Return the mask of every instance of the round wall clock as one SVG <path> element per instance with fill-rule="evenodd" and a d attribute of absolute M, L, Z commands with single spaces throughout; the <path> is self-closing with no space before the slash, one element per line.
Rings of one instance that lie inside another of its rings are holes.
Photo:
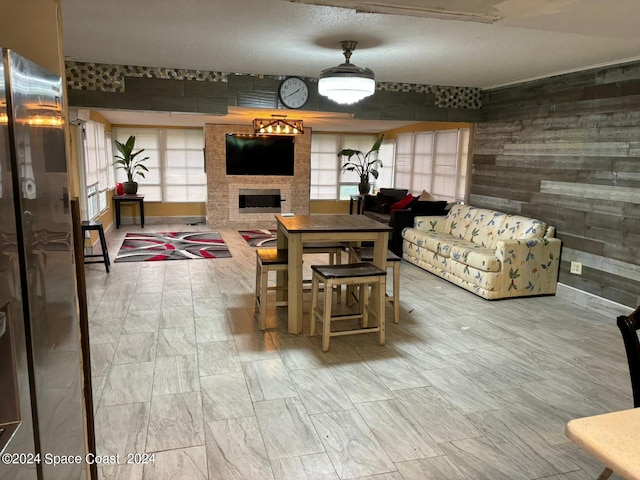
<path fill-rule="evenodd" d="M 279 89 L 279 93 L 280 99 L 287 108 L 295 109 L 303 107 L 309 98 L 309 89 L 306 83 L 301 78 L 295 77 L 290 77 L 281 82 Z"/>

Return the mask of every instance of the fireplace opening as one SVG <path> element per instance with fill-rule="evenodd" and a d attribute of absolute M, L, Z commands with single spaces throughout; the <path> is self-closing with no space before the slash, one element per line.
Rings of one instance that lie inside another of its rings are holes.
<path fill-rule="evenodd" d="M 281 213 L 281 193 L 279 189 L 240 189 L 238 201 L 239 209 L 239 213 Z"/>

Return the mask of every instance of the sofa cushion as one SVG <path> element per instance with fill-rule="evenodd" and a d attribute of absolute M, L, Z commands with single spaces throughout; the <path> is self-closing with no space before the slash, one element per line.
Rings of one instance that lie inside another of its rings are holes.
<path fill-rule="evenodd" d="M 369 204 L 368 209 L 376 211 L 379 213 L 390 213 L 391 204 L 392 205 L 405 197 L 408 193 L 408 189 L 403 189 L 381 188 Z"/>
<path fill-rule="evenodd" d="M 431 216 L 415 216 L 414 221 L 414 227 L 418 230 L 429 232 L 433 232 L 444 233 L 444 229 L 446 218 L 446 216 L 436 215 Z"/>
<path fill-rule="evenodd" d="M 502 224 L 500 229 L 497 233 L 498 240 L 521 239 L 525 239 L 542 238 L 546 230 L 546 225 L 539 220 L 517 215 L 507 215 Z"/>
<path fill-rule="evenodd" d="M 435 253 L 445 258 L 449 258 L 453 249 L 457 246 L 470 249 L 476 246 L 471 242 L 461 239 L 454 239 L 450 234 L 432 232 L 424 233 L 423 231 L 413 228 L 406 228 L 403 233 L 403 238 L 420 247 Z"/>
<path fill-rule="evenodd" d="M 425 190 L 423 190 L 419 196 L 420 197 L 418 197 L 420 201 L 437 201 L 438 199 Z"/>
<path fill-rule="evenodd" d="M 405 197 L 398 201 L 392 204 L 390 208 L 390 213 L 392 213 L 396 210 L 400 209 L 404 209 L 408 207 L 412 202 L 414 198 L 412 194 L 408 193 Z"/>
<path fill-rule="evenodd" d="M 475 244 L 471 246 L 467 244 L 461 244 L 452 246 L 450 255 L 452 259 L 464 264 L 486 272 L 498 272 L 501 268 L 501 261 L 496 257 L 494 248 L 488 248 L 481 245 Z"/>
<path fill-rule="evenodd" d="M 389 214 L 391 206 L 396 201 L 395 197 L 391 196 L 385 195 L 379 192 L 372 200 L 369 205 L 368 210 L 379 213 L 385 214 Z"/>
<path fill-rule="evenodd" d="M 466 232 L 477 213 L 478 209 L 467 205 L 458 204 L 453 206 L 448 213 L 445 224 L 444 232 L 449 233 L 455 237 L 460 239 L 464 239 Z"/>
<path fill-rule="evenodd" d="M 443 257 L 448 258 L 450 257 L 451 250 L 452 244 L 456 241 L 452 239 L 450 235 L 444 234 L 439 234 L 433 233 L 423 237 L 422 242 L 422 246 L 430 251 L 438 254 Z"/>
<path fill-rule="evenodd" d="M 385 196 L 391 197 L 395 199 L 395 201 L 397 201 L 401 199 L 407 195 L 408 193 L 408 189 L 381 188 L 380 187 L 379 193 Z"/>
<path fill-rule="evenodd" d="M 498 232 L 507 214 L 502 213 L 494 210 L 482 209 L 478 209 L 475 217 L 470 226 L 465 233 L 465 239 L 469 240 L 475 243 L 486 247 L 493 248 L 498 238 Z"/>

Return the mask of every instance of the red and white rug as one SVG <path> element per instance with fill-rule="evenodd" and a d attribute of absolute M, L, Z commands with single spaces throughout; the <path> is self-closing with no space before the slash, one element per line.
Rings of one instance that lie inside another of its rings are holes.
<path fill-rule="evenodd" d="M 152 233 L 127 233 L 123 243 L 116 257 L 114 262 L 131 262 L 215 258 L 229 258 L 231 254 L 218 232 L 156 232 Z"/>

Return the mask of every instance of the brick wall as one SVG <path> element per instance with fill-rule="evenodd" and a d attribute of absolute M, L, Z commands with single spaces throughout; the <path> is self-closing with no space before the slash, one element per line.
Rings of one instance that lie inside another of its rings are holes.
<path fill-rule="evenodd" d="M 229 133 L 242 134 L 253 134 L 253 128 L 249 126 L 206 124 L 205 129 L 205 149 L 207 176 L 207 206 L 206 211 L 207 225 L 214 227 L 230 227 L 240 229 L 259 228 L 264 229 L 277 227 L 273 213 L 264 213 L 238 214 L 238 205 L 237 192 L 239 188 L 277 188 L 282 191 L 284 202 L 282 206 L 283 212 L 309 214 L 311 131 L 306 129 L 305 134 L 295 137 L 294 166 L 294 176 L 226 176 L 225 134 Z"/>

